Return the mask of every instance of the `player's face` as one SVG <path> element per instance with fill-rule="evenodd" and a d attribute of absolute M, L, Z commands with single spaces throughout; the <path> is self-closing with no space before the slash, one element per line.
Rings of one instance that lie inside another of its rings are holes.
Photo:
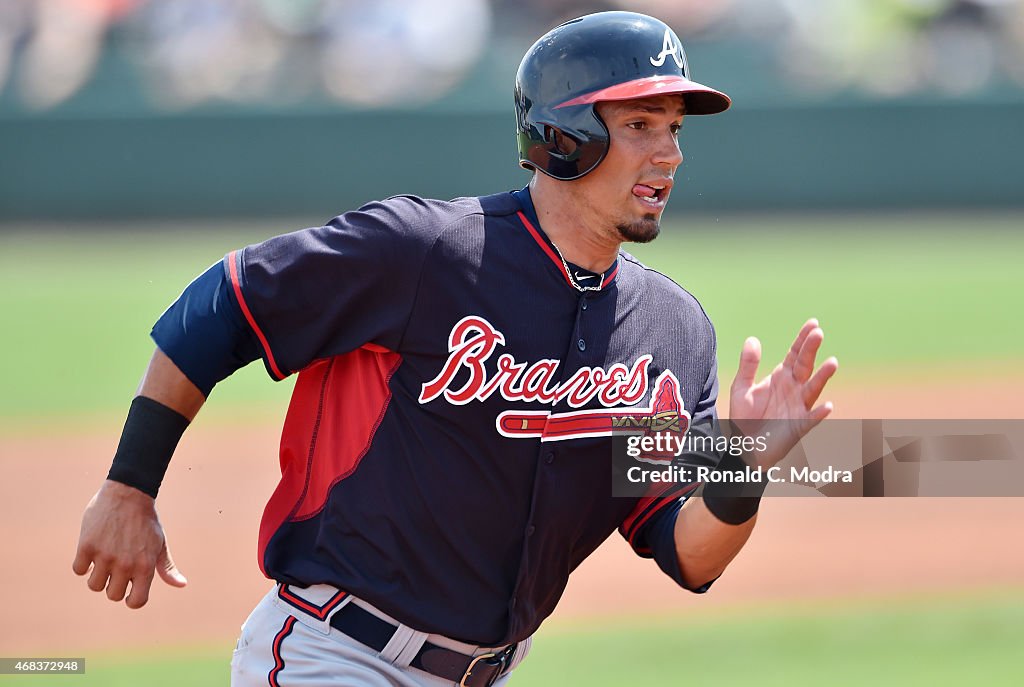
<path fill-rule="evenodd" d="M 577 182 L 585 189 L 586 201 L 608 226 L 614 226 L 620 240 L 645 243 L 656 238 L 660 230 L 660 218 L 669 198 L 675 172 L 684 159 L 677 143 L 685 112 L 681 95 L 664 95 L 626 101 L 600 102 L 596 109 L 610 132 L 610 148 L 605 158 L 596 168 Z"/>

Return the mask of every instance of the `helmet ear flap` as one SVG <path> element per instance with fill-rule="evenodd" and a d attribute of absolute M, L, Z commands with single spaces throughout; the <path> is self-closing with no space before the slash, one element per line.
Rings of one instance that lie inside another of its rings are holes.
<path fill-rule="evenodd" d="M 522 166 L 539 170 L 551 177 L 561 180 L 575 180 L 590 172 L 603 159 L 608 147 L 607 129 L 592 107 L 572 114 L 564 113 L 561 121 L 549 116 L 532 118 L 527 132 L 520 131 L 519 136 Z"/>
<path fill-rule="evenodd" d="M 548 153 L 553 157 L 569 162 L 578 158 L 578 151 L 581 143 L 574 137 L 562 130 L 548 124 L 544 124 L 544 140 L 546 141 Z"/>

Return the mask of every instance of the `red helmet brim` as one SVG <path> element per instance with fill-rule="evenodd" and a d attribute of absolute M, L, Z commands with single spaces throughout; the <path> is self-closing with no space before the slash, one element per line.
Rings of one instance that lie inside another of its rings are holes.
<path fill-rule="evenodd" d="M 672 94 L 683 94 L 686 105 L 686 114 L 703 115 L 721 113 L 731 106 L 731 99 L 725 94 L 702 84 L 688 80 L 680 76 L 652 76 L 618 84 L 585 94 L 556 105 L 555 109 L 571 106 L 590 104 L 605 101 L 617 101 Z"/>

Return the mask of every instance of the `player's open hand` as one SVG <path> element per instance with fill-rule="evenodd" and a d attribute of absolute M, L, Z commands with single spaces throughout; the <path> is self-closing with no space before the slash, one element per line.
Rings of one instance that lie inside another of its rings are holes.
<path fill-rule="evenodd" d="M 831 402 L 817 403 L 828 381 L 838 369 L 836 357 L 830 357 L 815 371 L 816 358 L 825 334 L 813 317 L 804 324 L 784 359 L 767 377 L 755 384 L 757 371 L 761 358 L 761 345 L 757 338 L 751 337 L 745 341 L 741 354 L 739 368 L 730 390 L 730 417 L 746 435 L 771 433 L 768 451 L 755 456 L 759 464 L 766 467 L 780 461 L 798 441 L 833 411 Z"/>
<path fill-rule="evenodd" d="M 79 543 L 73 566 L 76 575 L 90 574 L 86 586 L 97 592 L 105 590 L 108 598 L 113 601 L 121 601 L 127 594 L 126 605 L 131 608 L 141 608 L 147 601 L 154 576 L 158 573 L 167 584 L 176 587 L 185 587 L 187 579 L 179 572 L 170 556 L 163 530 L 158 518 L 153 498 L 131 487 L 108 480 L 92 499 L 84 512 Z"/>

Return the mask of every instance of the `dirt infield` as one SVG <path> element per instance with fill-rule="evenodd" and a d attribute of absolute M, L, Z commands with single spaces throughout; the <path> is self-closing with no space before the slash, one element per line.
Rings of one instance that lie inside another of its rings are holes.
<path fill-rule="evenodd" d="M 40 652 L 50 655 L 81 655 L 86 651 L 134 646 L 158 647 L 210 641 L 229 642 L 254 603 L 269 587 L 256 568 L 255 535 L 261 510 L 275 483 L 278 420 L 254 426 L 227 427 L 200 419 L 183 442 L 166 483 L 160 507 L 176 561 L 191 581 L 185 590 L 171 589 L 158 582 L 149 606 L 135 612 L 88 591 L 71 570 L 81 510 L 104 476 L 119 427 L 112 425 L 92 434 L 0 437 L 4 474 L 0 495 L 4 516 L 0 528 L 4 549 L 0 585 L 4 622 L 0 631 L 0 655 Z M 753 539 L 711 593 L 700 597 L 680 592 L 651 563 L 638 561 L 615 535 L 576 574 L 552 623 L 580 617 L 654 613 L 694 613 L 753 601 L 871 596 L 1023 584 L 1024 550 L 1015 544 L 1024 515 L 1024 499 L 807 499 L 773 499 L 764 509 Z M 839 414 L 846 417 L 947 417 L 951 415 L 992 418 L 1021 416 L 1018 395 L 1024 376 L 992 382 L 841 389 L 834 394 Z"/>

